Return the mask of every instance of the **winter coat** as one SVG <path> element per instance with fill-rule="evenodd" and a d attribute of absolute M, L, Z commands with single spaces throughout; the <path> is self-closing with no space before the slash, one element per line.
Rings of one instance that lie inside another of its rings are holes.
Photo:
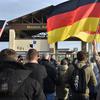
<path fill-rule="evenodd" d="M 46 77 L 47 77 L 47 73 L 45 67 L 37 63 L 26 63 L 24 66 L 24 68 L 28 70 L 32 70 L 32 72 L 30 76 L 32 78 L 38 81 L 41 85 L 43 88 L 43 82 Z"/>
<path fill-rule="evenodd" d="M 99 74 L 100 72 L 100 56 L 98 55 L 96 55 L 94 54 L 95 59 L 99 70 Z M 98 88 L 97 99 L 95 100 L 100 100 L 100 87 Z"/>
<path fill-rule="evenodd" d="M 57 75 L 56 70 L 54 67 L 48 60 L 44 59 L 41 61 L 41 64 L 45 66 L 47 73 L 47 77 L 44 81 L 44 93 L 46 94 L 50 94 L 55 92 L 56 86 Z"/>
<path fill-rule="evenodd" d="M 86 84 L 86 90 L 85 94 L 82 95 L 90 96 L 89 95 L 89 91 L 90 93 L 89 88 L 88 84 L 94 86 L 95 87 L 97 83 L 96 78 L 93 71 L 91 66 L 88 64 L 87 65 L 87 66 L 89 66 L 84 69 L 85 70 Z M 64 78 L 65 82 L 68 83 L 71 77 L 72 73 L 74 69 L 74 66 L 72 65 L 70 65 L 68 69 Z M 85 64 L 86 65 L 86 62 L 84 61 L 80 61 L 82 62 L 78 62 L 77 65 L 78 68 L 82 68 Z M 69 86 L 70 88 L 70 83 Z"/>
<path fill-rule="evenodd" d="M 66 72 L 68 68 L 68 67 L 67 63 L 66 65 L 62 65 L 58 66 L 58 79 L 57 84 L 58 84 L 56 89 L 57 91 L 56 90 L 57 94 L 57 98 L 59 99 L 61 99 L 65 100 L 68 96 L 68 87 L 67 89 L 65 82 L 64 84 L 63 77 L 64 77 Z"/>
<path fill-rule="evenodd" d="M 9 90 L 7 91 L 11 93 L 8 95 L 9 94 L 5 95 L 1 95 L 0 93 L 0 100 L 45 100 L 45 97 L 40 85 L 38 82 L 30 77 L 29 76 L 31 72 L 32 71 L 26 70 L 24 70 L 22 65 L 16 62 L 7 61 L 1 62 L 0 63 L 0 82 L 1 80 L 4 75 L 8 75 L 5 77 L 9 78 L 9 79 L 6 84 L 9 84 L 5 86 L 8 86 L 8 88 L 5 88 Z M 2 86 L 1 84 L 0 88 Z M 2 77 L 1 76 L 2 74 Z"/>

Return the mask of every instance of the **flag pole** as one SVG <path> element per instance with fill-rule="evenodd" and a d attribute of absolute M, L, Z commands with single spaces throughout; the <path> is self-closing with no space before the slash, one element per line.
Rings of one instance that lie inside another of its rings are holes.
<path fill-rule="evenodd" d="M 6 25 L 7 21 L 5 21 L 3 27 L 1 29 L 0 34 L 0 38 L 1 36 L 3 31 Z"/>
<path fill-rule="evenodd" d="M 92 44 L 93 43 L 88 43 L 88 51 L 89 57 L 88 55 L 89 61 L 90 63 L 91 61 L 90 62 L 91 57 L 93 57 Z"/>
<path fill-rule="evenodd" d="M 92 43 L 88 43 L 88 49 L 89 59 L 89 63 L 92 56 L 93 58 L 93 48 Z M 99 31 L 100 22 L 100 18 L 99 21 L 96 32 L 95 31 L 94 41 L 96 39 L 96 35 Z"/>

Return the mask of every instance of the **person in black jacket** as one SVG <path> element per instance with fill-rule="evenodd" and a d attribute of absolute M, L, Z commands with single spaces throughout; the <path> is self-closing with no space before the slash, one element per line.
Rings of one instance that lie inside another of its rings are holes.
<path fill-rule="evenodd" d="M 49 62 L 49 57 L 50 57 L 48 53 L 47 53 L 43 55 L 43 58 L 40 63 L 41 64 L 45 66 L 47 73 L 47 77 L 44 81 L 44 92 L 46 96 L 47 100 L 55 100 L 55 95 L 56 97 L 55 93 L 56 89 L 56 83 L 57 79 L 56 75 L 57 75 L 55 67 Z"/>
<path fill-rule="evenodd" d="M 43 88 L 43 82 L 46 77 L 47 77 L 47 73 L 45 67 L 39 64 L 38 61 L 38 54 L 39 54 L 37 50 L 35 49 L 30 49 L 27 54 L 26 59 L 27 57 L 27 62 L 24 66 L 25 69 L 32 70 L 32 74 L 30 75 L 32 79 L 33 78 L 36 79 L 40 84 Z"/>
<path fill-rule="evenodd" d="M 55 56 L 51 54 L 50 57 L 50 62 L 57 70 L 57 62 L 54 57 Z"/>
<path fill-rule="evenodd" d="M 31 73 L 32 72 L 28 70 L 24 70 L 23 67 L 23 65 L 17 62 L 17 55 L 15 51 L 11 49 L 5 49 L 0 52 L 0 100 L 45 100 L 45 97 L 40 85 L 38 82 L 30 77 L 29 76 Z"/>

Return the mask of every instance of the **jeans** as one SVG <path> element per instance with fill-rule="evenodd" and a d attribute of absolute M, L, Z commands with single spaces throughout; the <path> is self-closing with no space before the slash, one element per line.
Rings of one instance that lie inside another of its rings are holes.
<path fill-rule="evenodd" d="M 51 93 L 53 94 L 46 94 L 46 100 L 56 100 L 56 96 L 55 93 Z"/>

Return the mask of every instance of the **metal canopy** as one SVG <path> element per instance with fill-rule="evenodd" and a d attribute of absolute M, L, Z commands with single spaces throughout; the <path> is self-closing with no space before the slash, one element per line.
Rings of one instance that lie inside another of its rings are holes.
<path fill-rule="evenodd" d="M 33 30 L 41 30 L 39 31 L 45 30 L 46 32 L 46 23 L 47 17 L 53 6 L 50 6 L 45 8 L 31 13 L 20 17 L 15 19 L 8 22 L 9 28 L 12 29 L 10 28 L 17 30 L 30 30 L 28 31 Z"/>

